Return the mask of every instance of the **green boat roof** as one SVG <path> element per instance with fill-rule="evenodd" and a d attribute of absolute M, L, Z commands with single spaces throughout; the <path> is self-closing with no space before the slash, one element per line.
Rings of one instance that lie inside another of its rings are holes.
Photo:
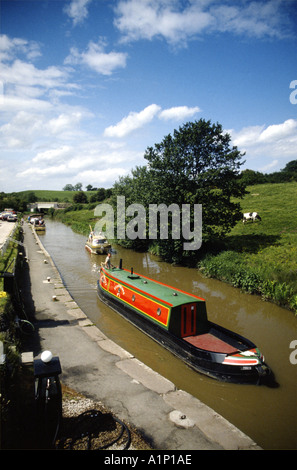
<path fill-rule="evenodd" d="M 204 299 L 194 295 L 164 284 L 158 281 L 153 280 L 137 273 L 130 274 L 132 273 L 128 270 L 117 268 L 105 269 L 106 274 L 116 279 L 120 282 L 128 284 L 132 287 L 150 296 L 156 297 L 160 300 L 173 306 L 173 307 L 187 303 L 191 303 L 199 301 L 205 303 Z"/>

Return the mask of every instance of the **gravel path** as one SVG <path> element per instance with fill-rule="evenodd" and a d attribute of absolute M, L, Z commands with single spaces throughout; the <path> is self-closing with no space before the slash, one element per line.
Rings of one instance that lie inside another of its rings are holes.
<path fill-rule="evenodd" d="M 63 450 L 69 449 L 76 450 L 152 450 L 147 441 L 141 436 L 139 432 L 129 425 L 129 423 L 124 423 L 114 416 L 110 411 L 105 408 L 103 404 L 83 396 L 68 388 L 62 386 L 63 390 L 62 419 L 62 425 L 56 443 L 56 448 Z"/>

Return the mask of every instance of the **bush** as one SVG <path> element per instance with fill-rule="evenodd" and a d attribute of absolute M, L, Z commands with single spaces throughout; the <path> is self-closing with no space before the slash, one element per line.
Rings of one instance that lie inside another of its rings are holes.
<path fill-rule="evenodd" d="M 216 255 L 207 255 L 204 259 L 199 262 L 198 267 L 201 272 L 206 276 L 211 277 L 230 283 L 231 285 L 251 294 L 257 294 L 262 296 L 263 300 L 272 300 L 280 305 L 288 307 L 297 313 L 297 293 L 287 282 L 280 282 L 276 280 L 266 279 L 263 274 L 256 268 L 249 267 L 243 254 L 236 253 L 231 251 L 226 251 Z"/>

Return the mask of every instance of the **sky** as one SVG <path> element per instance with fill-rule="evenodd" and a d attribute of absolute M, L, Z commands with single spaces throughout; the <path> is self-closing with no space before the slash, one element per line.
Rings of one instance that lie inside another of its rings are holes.
<path fill-rule="evenodd" d="M 62 190 L 67 184 L 109 188 L 122 176 L 130 174 L 132 169 L 146 164 L 144 152 L 187 123 L 202 119 L 221 124 L 239 150 L 246 153 L 242 168 L 268 173 L 283 169 L 288 162 L 297 159 L 297 0 L 12 0 L 0 0 L 0 191 L 9 192 L 46 189 Z"/>

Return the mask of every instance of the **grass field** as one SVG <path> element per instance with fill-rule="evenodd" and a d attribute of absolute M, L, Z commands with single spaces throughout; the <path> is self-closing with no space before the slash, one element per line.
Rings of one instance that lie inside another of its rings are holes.
<path fill-rule="evenodd" d="M 31 191 L 30 190 L 26 191 L 18 192 L 17 195 L 21 197 L 27 195 L 25 194 L 34 193 L 37 198 L 38 201 L 49 202 L 72 202 L 74 197 L 76 193 L 77 195 L 77 191 L 50 190 L 33 190 Z M 85 192 L 88 196 L 89 197 L 97 192 L 95 191 L 85 191 Z"/>
<path fill-rule="evenodd" d="M 261 222 L 245 222 L 239 221 L 229 234 L 225 242 L 224 249 L 219 252 L 206 255 L 197 267 L 206 275 L 227 282 L 248 292 L 261 295 L 264 299 L 272 300 L 297 312 L 297 182 L 290 183 L 254 185 L 247 188 L 248 193 L 241 202 L 242 212 L 258 211 L 262 218 Z M 64 223 L 69 224 L 75 231 L 88 235 L 89 225 L 94 227 L 96 220 L 94 216 L 94 209 L 84 209 L 76 211 L 57 211 L 56 216 Z"/>
<path fill-rule="evenodd" d="M 246 188 L 249 192 L 241 202 L 242 212 L 257 211 L 262 218 L 261 222 L 248 222 L 244 224 L 240 221 L 232 230 L 227 238 L 224 251 L 214 255 L 209 255 L 200 263 L 200 267 L 206 275 L 226 281 L 249 292 L 259 294 L 268 299 L 273 300 L 282 305 L 290 306 L 297 313 L 297 182 L 290 183 L 256 185 Z"/>

